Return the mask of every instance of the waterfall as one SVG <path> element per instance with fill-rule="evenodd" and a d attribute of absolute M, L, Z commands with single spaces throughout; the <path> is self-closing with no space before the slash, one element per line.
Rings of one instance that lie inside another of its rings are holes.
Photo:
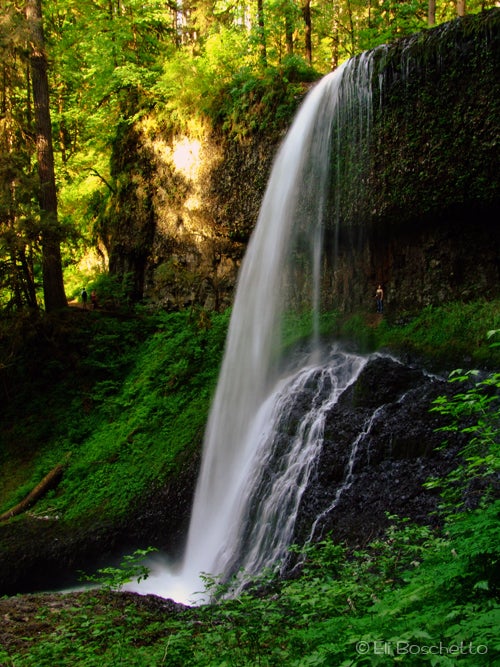
<path fill-rule="evenodd" d="M 321 80 L 306 97 L 276 157 L 257 222 L 240 271 L 221 372 L 206 431 L 201 464 L 184 559 L 176 572 L 152 562 L 152 576 L 133 589 L 191 601 L 193 593 L 203 588 L 200 572 L 226 579 L 240 570 L 253 575 L 280 562 L 290 543 L 300 500 L 321 443 L 325 415 L 345 388 L 356 378 L 365 361 L 360 357 L 321 348 L 319 332 L 319 315 L 322 303 L 321 278 L 323 262 L 323 240 L 325 225 L 339 225 L 345 199 L 360 194 L 359 161 L 365 148 L 371 120 L 371 57 L 368 53 L 351 60 Z M 308 341 L 292 354 L 287 353 L 288 324 L 302 318 L 310 323 Z M 298 402 L 306 406 L 294 423 L 287 421 Z"/>
<path fill-rule="evenodd" d="M 239 591 L 248 576 L 275 569 L 285 557 L 292 538 L 300 501 L 323 442 L 323 435 L 326 416 L 346 388 L 354 381 L 366 362 L 362 357 L 341 352 L 333 348 L 330 354 L 318 363 L 307 364 L 288 377 L 280 380 L 257 411 L 245 438 L 246 465 L 240 473 L 239 492 L 231 511 L 224 538 L 214 561 L 214 571 L 223 573 L 226 577 L 240 573 L 232 587 L 232 593 Z"/>

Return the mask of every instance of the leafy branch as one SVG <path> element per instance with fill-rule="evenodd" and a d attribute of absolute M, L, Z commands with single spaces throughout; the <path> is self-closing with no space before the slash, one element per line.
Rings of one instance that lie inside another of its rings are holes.
<path fill-rule="evenodd" d="M 146 556 L 158 550 L 152 547 L 144 549 L 138 549 L 131 554 L 125 555 L 118 567 L 107 567 L 98 569 L 96 574 L 87 574 L 81 572 L 80 580 L 97 584 L 101 589 L 109 591 L 113 590 L 118 591 L 126 584 L 135 581 L 140 582 L 148 578 L 150 572 L 149 568 L 145 566 L 143 562 Z"/>

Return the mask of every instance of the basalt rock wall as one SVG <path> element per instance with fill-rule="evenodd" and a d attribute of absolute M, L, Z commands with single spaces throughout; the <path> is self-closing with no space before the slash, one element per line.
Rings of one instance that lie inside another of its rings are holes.
<path fill-rule="evenodd" d="M 346 311 L 372 309 L 375 286 L 381 281 L 386 291 L 386 307 L 396 313 L 456 299 L 498 296 L 500 272 L 499 248 L 500 176 L 499 152 L 500 138 L 500 9 L 494 9 L 478 15 L 466 17 L 373 51 L 372 102 L 369 144 L 356 174 L 356 197 L 340 205 L 339 214 L 326 225 L 325 304 Z M 239 265 L 257 217 L 272 163 L 284 132 L 252 133 L 240 141 L 208 126 L 191 135 L 161 135 L 136 124 L 121 141 L 136 155 L 122 168 L 113 216 L 121 223 L 103 229 L 113 271 L 134 273 L 134 294 L 173 309 L 194 303 L 217 309 L 231 302 Z M 115 161 L 118 170 L 125 154 L 120 143 Z"/>
<path fill-rule="evenodd" d="M 338 240 L 324 276 L 332 304 L 346 310 L 373 308 L 375 287 L 381 282 L 385 288 L 386 306 L 394 313 L 450 301 L 498 297 L 500 281 L 500 154 L 500 10 L 494 10 L 481 15 L 460 19 L 375 51 L 372 81 L 372 122 L 369 141 L 358 175 L 361 184 L 355 207 L 341 209 L 339 230 L 333 224 L 327 232 L 327 242 Z"/>
<path fill-rule="evenodd" d="M 430 411 L 431 403 L 439 396 L 451 396 L 457 389 L 442 377 L 429 375 L 417 367 L 405 365 L 390 357 L 374 355 L 367 363 L 357 380 L 342 395 L 326 417 L 323 448 L 315 464 L 315 469 L 303 496 L 297 521 L 295 537 L 300 544 L 311 536 L 317 541 L 331 532 L 336 541 L 359 546 L 381 536 L 388 524 L 388 515 L 408 517 L 419 523 L 433 524 L 438 521 L 437 513 L 440 497 L 437 490 L 424 487 L 424 483 L 433 477 L 443 477 L 456 466 L 458 453 L 465 441 L 460 433 L 449 435 L 447 448 L 441 448 L 445 437 L 437 430 L 446 423 L 440 415 Z"/>
<path fill-rule="evenodd" d="M 131 284 L 131 296 L 134 301 L 144 299 L 155 306 L 173 310 L 194 304 L 218 311 L 231 303 L 239 266 L 250 235 L 258 216 L 260 205 L 275 152 L 283 135 L 278 131 L 265 135 L 251 135 L 244 140 L 228 136 L 222 130 L 202 125 L 192 134 L 168 132 L 164 134 L 157 128 L 151 133 L 148 124 L 155 124 L 151 119 L 144 119 L 125 130 L 115 143 L 113 160 L 117 184 L 100 229 L 100 236 L 107 250 L 110 272 L 120 278 L 127 276 Z"/>
<path fill-rule="evenodd" d="M 384 313 L 394 316 L 410 313 L 430 305 L 442 305 L 451 301 L 468 301 L 480 298 L 490 299 L 498 298 L 500 289 L 500 242 L 499 207 L 482 207 L 478 204 L 445 211 L 432 218 L 417 221 L 411 226 L 401 225 L 398 231 L 372 227 L 369 233 L 363 233 L 361 241 L 354 238 L 358 232 L 350 230 L 346 241 L 336 252 L 335 267 L 325 273 L 324 280 L 329 306 L 338 308 L 344 312 L 375 310 L 375 291 L 378 284 L 384 287 Z"/>

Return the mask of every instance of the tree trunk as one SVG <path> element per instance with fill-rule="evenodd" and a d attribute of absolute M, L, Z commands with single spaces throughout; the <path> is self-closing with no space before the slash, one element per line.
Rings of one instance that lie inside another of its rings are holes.
<path fill-rule="evenodd" d="M 462 17 L 464 17 L 466 13 L 466 0 L 457 0 L 456 5 L 457 16 Z"/>
<path fill-rule="evenodd" d="M 58 465 L 50 471 L 34 489 L 20 502 L 12 508 L 0 515 L 0 521 L 5 521 L 26 511 L 49 490 L 58 485 L 68 461 L 68 455 L 64 462 Z"/>
<path fill-rule="evenodd" d="M 338 67 L 339 61 L 339 47 L 340 43 L 339 32 L 339 22 L 338 17 L 339 16 L 335 15 L 333 20 L 332 33 L 332 39 L 331 46 L 332 44 L 331 61 L 331 65 L 332 71 Z"/>
<path fill-rule="evenodd" d="M 26 0 L 26 16 L 30 42 L 30 65 L 32 81 L 36 134 L 36 147 L 39 179 L 40 183 L 39 200 L 41 219 L 42 263 L 43 284 L 45 307 L 47 312 L 66 307 L 67 301 L 64 289 L 60 248 L 60 236 L 57 211 L 57 201 L 49 101 L 49 90 L 47 72 L 47 64 L 42 23 L 41 0 Z"/>
<path fill-rule="evenodd" d="M 305 25 L 305 57 L 309 65 L 313 64 L 312 63 L 312 32 L 311 9 L 311 0 L 303 0 L 302 7 L 302 13 Z"/>
<path fill-rule="evenodd" d="M 435 25 L 436 17 L 436 0 L 429 0 L 428 5 L 428 26 L 431 27 Z"/>
<path fill-rule="evenodd" d="M 348 13 L 349 23 L 349 28 L 348 32 L 350 39 L 351 45 L 351 49 L 349 54 L 351 57 L 355 55 L 356 50 L 355 43 L 355 33 L 353 13 L 351 4 L 350 0 L 347 0 L 346 8 Z"/>
<path fill-rule="evenodd" d="M 23 248 L 18 251 L 19 262 L 20 262 L 22 269 L 22 282 L 24 293 L 24 298 L 29 307 L 34 309 L 37 308 L 36 285 L 35 287 L 34 273 L 32 263 L 26 255 L 25 249 Z"/>
<path fill-rule="evenodd" d="M 257 0 L 258 26 L 261 62 L 265 67 L 267 64 L 267 52 L 266 45 L 265 26 L 264 11 L 263 0 Z"/>
<path fill-rule="evenodd" d="M 286 51 L 287 55 L 293 55 L 294 51 L 293 35 L 294 31 L 294 25 L 292 17 L 290 15 L 290 10 L 285 8 L 285 31 L 286 47 Z"/>

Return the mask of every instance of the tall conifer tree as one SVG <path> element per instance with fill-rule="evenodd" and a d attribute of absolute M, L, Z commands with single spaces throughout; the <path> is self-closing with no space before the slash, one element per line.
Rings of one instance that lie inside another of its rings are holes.
<path fill-rule="evenodd" d="M 60 247 L 60 237 L 57 208 L 57 200 L 49 100 L 49 89 L 47 71 L 47 60 L 43 29 L 41 0 L 26 0 L 25 10 L 30 44 L 29 45 L 30 70 L 32 79 L 36 140 L 36 147 L 39 181 L 39 200 L 41 219 L 42 265 L 45 309 L 49 312 L 65 307 L 67 303 L 64 288 Z"/>

